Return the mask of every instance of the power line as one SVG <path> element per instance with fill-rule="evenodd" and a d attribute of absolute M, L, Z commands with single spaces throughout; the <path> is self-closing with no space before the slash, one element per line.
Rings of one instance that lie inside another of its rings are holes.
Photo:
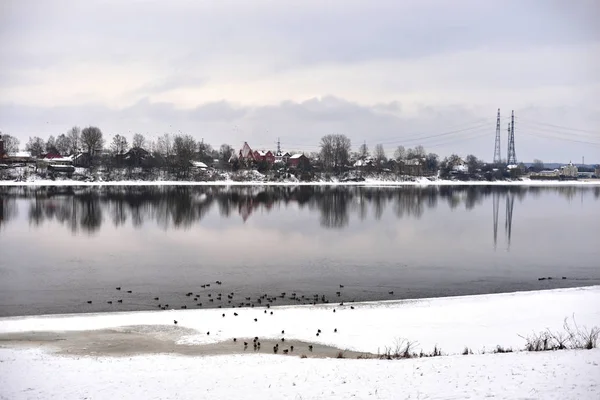
<path fill-rule="evenodd" d="M 593 139 L 600 138 L 600 133 L 597 137 L 592 137 L 578 133 L 570 132 L 566 132 L 563 130 L 559 130 L 552 128 L 547 128 L 534 125 L 530 123 L 525 122 L 521 125 L 529 129 L 539 130 L 541 131 L 560 134 L 561 135 L 583 139 Z"/>
<path fill-rule="evenodd" d="M 593 131 L 582 129 L 577 128 L 573 128 L 557 125 L 540 122 L 535 121 L 521 118 L 514 117 L 520 120 L 522 120 L 526 123 L 532 123 L 538 125 L 546 126 L 565 130 L 570 130 L 585 133 L 589 133 L 595 135 L 599 135 L 600 137 L 600 132 L 598 131 Z"/>
<path fill-rule="evenodd" d="M 595 146 L 600 146 L 600 142 L 592 142 L 573 139 L 565 138 L 558 137 L 550 135 L 529 130 L 526 130 L 522 132 L 522 134 L 527 135 L 535 136 L 541 138 L 558 140 L 585 144 Z"/>

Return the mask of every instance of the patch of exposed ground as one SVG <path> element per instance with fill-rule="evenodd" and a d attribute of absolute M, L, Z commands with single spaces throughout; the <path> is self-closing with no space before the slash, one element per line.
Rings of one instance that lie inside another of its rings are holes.
<path fill-rule="evenodd" d="M 78 356 L 107 356 L 118 357 L 154 354 L 169 354 L 195 356 L 205 356 L 239 354 L 274 354 L 286 356 L 305 356 L 309 358 L 337 358 L 340 354 L 345 358 L 366 358 L 377 357 L 373 354 L 346 350 L 320 344 L 294 340 L 287 340 L 283 342 L 273 339 L 259 339 L 260 347 L 254 347 L 254 338 L 238 338 L 235 342 L 231 340 L 216 343 L 191 345 L 187 344 L 177 344 L 177 340 L 183 336 L 198 333 L 193 330 L 179 327 L 130 326 L 111 329 L 84 331 L 23 332 L 4 334 L 0 334 L 0 347 L 45 347 L 59 354 Z M 275 354 L 274 349 L 277 344 L 279 348 Z"/>

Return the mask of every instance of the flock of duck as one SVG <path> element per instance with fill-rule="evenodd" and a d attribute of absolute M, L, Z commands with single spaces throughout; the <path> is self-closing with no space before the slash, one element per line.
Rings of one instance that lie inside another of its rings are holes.
<path fill-rule="evenodd" d="M 189 300 L 184 300 L 184 304 L 180 304 L 175 307 L 167 303 L 160 302 L 160 297 L 153 297 L 153 305 L 146 303 L 144 306 L 156 307 L 162 310 L 168 310 L 176 308 L 185 309 L 195 307 L 222 308 L 265 307 L 269 308 L 278 302 L 292 303 L 308 305 L 326 304 L 334 302 L 324 294 L 304 295 L 298 295 L 294 292 L 291 293 L 283 292 L 277 295 L 269 294 L 263 294 L 257 297 L 241 297 L 234 292 L 225 293 L 216 291 L 205 293 L 195 292 L 188 292 L 184 294 Z M 218 287 L 222 285 L 222 281 L 217 281 L 200 285 L 200 288 L 204 290 L 208 289 L 212 291 L 211 284 Z M 336 302 L 340 300 L 340 305 L 345 305 L 342 299 L 342 290 L 335 292 Z M 109 300 L 105 303 L 112 305 L 113 304 L 123 303 L 124 298 L 118 298 L 114 300 Z M 133 290 L 125 290 L 121 287 L 114 288 L 122 293 L 133 294 Z M 388 291 L 388 295 L 393 295 L 394 291 Z M 87 304 L 93 304 L 93 300 L 88 300 Z M 340 289 L 344 289 L 344 285 L 339 285 Z"/>
<path fill-rule="evenodd" d="M 289 293 L 283 292 L 278 295 L 263 294 L 253 299 L 252 297 L 243 297 L 243 299 L 239 299 L 235 292 L 223 293 L 201 293 L 187 292 L 184 297 L 189 299 L 187 304 L 179 305 L 179 309 L 186 309 L 190 306 L 202 307 L 207 301 L 211 305 L 216 305 L 219 309 L 225 307 L 232 308 L 255 307 L 255 305 L 265 307 L 264 314 L 270 316 L 274 315 L 274 311 L 270 309 L 278 300 L 285 299 L 302 304 L 326 304 L 332 302 L 323 294 L 315 294 L 311 296 L 299 295 L 295 293 Z M 281 334 L 280 343 L 276 343 L 272 348 L 273 353 L 289 354 L 294 352 L 294 346 L 290 345 L 286 346 L 285 330 L 281 330 Z M 254 337 L 252 343 L 240 340 L 244 351 L 251 345 L 254 351 L 261 351 L 261 343 L 259 337 Z M 162 310 L 173 309 L 169 304 L 160 302 L 160 297 L 152 297 L 156 307 Z M 213 283 L 207 283 L 200 286 L 204 290 L 211 288 L 211 284 L 217 287 L 222 285 L 222 281 L 216 281 Z M 121 287 L 115 287 L 116 291 L 129 294 L 133 294 L 133 290 L 125 290 Z M 123 298 L 107 301 L 108 304 L 123 303 Z M 342 290 L 336 291 L 336 298 L 342 298 Z M 317 337 L 324 333 L 318 328 L 315 333 Z M 232 312 L 233 317 L 239 317 L 239 312 Z M 308 351 L 313 352 L 313 345 L 308 345 Z M 344 301 L 339 301 L 339 306 L 344 306 Z M 238 338 L 233 338 L 233 343 L 238 343 Z M 393 295 L 394 291 L 388 291 L 388 295 Z M 225 318 L 228 314 L 223 312 L 222 317 Z M 338 329 L 334 328 L 332 333 L 337 333 Z M 178 324 L 178 320 L 173 320 L 174 325 Z M 87 303 L 92 305 L 92 300 L 88 300 Z M 340 289 L 344 289 L 344 285 L 339 285 Z M 350 305 L 350 309 L 355 310 L 354 306 Z M 258 322 L 258 318 L 254 318 L 254 322 Z M 210 336 L 210 330 L 205 334 Z M 221 304 L 213 304 L 218 301 Z M 333 308 L 333 314 L 337 310 Z"/>

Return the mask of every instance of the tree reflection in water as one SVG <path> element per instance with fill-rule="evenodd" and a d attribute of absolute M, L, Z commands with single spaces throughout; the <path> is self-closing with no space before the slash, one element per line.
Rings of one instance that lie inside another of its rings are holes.
<path fill-rule="evenodd" d="M 339 229 L 347 226 L 353 213 L 359 219 L 364 220 L 371 209 L 376 220 L 380 220 L 389 206 L 397 218 L 421 218 L 427 210 L 434 209 L 440 204 L 447 204 L 452 210 L 461 207 L 469 211 L 481 205 L 486 198 L 492 196 L 493 212 L 494 242 L 497 242 L 498 210 L 502 199 L 506 199 L 506 219 L 505 226 L 509 242 L 512 228 L 512 215 L 515 199 L 521 201 L 527 196 L 539 196 L 543 193 L 557 193 L 569 201 L 579 194 L 591 193 L 595 202 L 600 198 L 600 187 L 591 188 L 572 186 L 548 187 L 494 186 L 356 187 L 326 186 L 234 186 L 107 186 L 100 187 L 0 187 L 0 227 L 4 226 L 18 215 L 17 199 L 29 201 L 27 214 L 30 225 L 39 226 L 50 220 L 65 224 L 74 234 L 80 231 L 90 234 L 96 233 L 107 220 L 117 227 L 125 226 L 129 221 L 133 227 L 140 228 L 146 223 L 153 222 L 165 229 L 187 229 L 201 221 L 216 204 L 220 215 L 226 218 L 240 216 L 245 223 L 258 210 L 269 212 L 274 208 L 294 204 L 301 209 L 307 207 L 320 213 L 320 225 L 329 229 Z"/>

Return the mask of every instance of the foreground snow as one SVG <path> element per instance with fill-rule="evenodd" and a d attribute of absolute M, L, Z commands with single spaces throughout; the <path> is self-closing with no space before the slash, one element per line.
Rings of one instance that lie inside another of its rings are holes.
<path fill-rule="evenodd" d="M 0 181 L 0 186 L 164 186 L 172 186 L 176 185 L 185 186 L 246 186 L 250 185 L 273 186 L 311 186 L 315 185 L 338 186 L 443 186 L 447 185 L 454 186 L 530 186 L 543 187 L 566 186 L 600 186 L 600 179 L 571 181 L 542 181 L 526 179 L 518 181 L 466 181 L 432 180 L 424 178 L 418 178 L 414 181 L 404 181 L 369 179 L 359 182 L 320 181 L 314 182 L 285 181 L 281 182 L 257 181 L 235 181 L 231 180 L 219 181 L 145 181 L 141 180 L 129 181 L 102 181 L 88 182 L 72 180 L 58 180 L 38 179 L 31 181 Z"/>
<path fill-rule="evenodd" d="M 0 398 L 13 399 L 96 399 L 278 399 L 485 399 L 597 399 L 600 395 L 600 350 L 458 356 L 394 361 L 372 360 L 304 359 L 293 357 L 248 355 L 244 356 L 192 357 L 160 355 L 149 357 L 117 358 L 74 358 L 49 355 L 38 350 L 14 350 L 0 349 Z"/>
<path fill-rule="evenodd" d="M 72 399 L 90 398 L 191 399 L 338 399 L 343 398 L 410 399 L 478 399 L 490 397 L 501 399 L 596 399 L 600 397 L 600 349 L 528 353 L 458 355 L 466 345 L 476 353 L 484 350 L 489 351 L 499 345 L 517 350 L 525 346 L 524 336 L 547 329 L 561 331 L 565 317 L 582 327 L 600 326 L 600 286 L 582 288 L 416 300 L 363 303 L 339 305 L 272 307 L 265 315 L 264 308 L 243 309 L 183 310 L 145 312 L 0 318 L 0 335 L 32 331 L 80 331 L 132 326 L 150 326 L 140 331 L 165 339 L 170 333 L 182 330 L 174 339 L 186 347 L 255 336 L 278 339 L 282 337 L 367 352 L 377 353 L 402 338 L 418 342 L 416 350 L 432 351 L 435 345 L 451 356 L 391 361 L 379 360 L 299 358 L 306 349 L 295 349 L 294 355 L 246 354 L 195 357 L 179 355 L 156 354 L 146 351 L 135 357 L 92 355 L 57 355 L 32 343 L 13 347 L 4 343 L 0 349 L 0 398 L 13 399 L 53 398 Z M 173 319 L 178 319 L 177 329 L 173 329 Z"/>

